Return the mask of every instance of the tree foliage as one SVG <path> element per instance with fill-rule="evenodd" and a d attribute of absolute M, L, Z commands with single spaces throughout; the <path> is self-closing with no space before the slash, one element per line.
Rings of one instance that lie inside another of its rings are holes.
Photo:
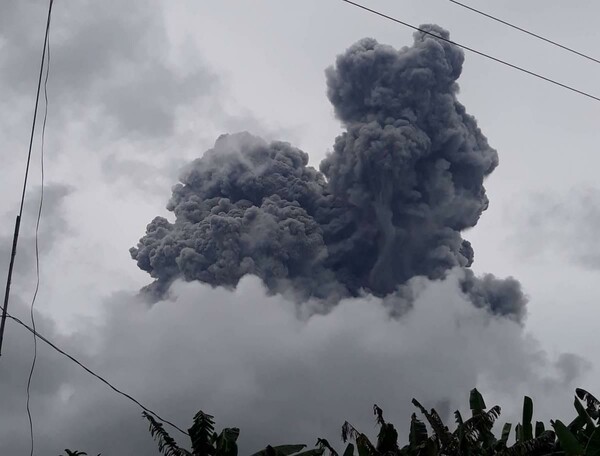
<path fill-rule="evenodd" d="M 379 430 L 375 444 L 365 434 L 346 421 L 341 428 L 342 441 L 347 444 L 341 456 L 561 456 L 600 456 L 600 401 L 585 389 L 577 388 L 574 403 L 577 415 L 568 425 L 559 420 L 551 420 L 551 429 L 547 429 L 543 422 L 533 422 L 533 400 L 529 397 L 524 397 L 521 422 L 513 427 L 512 423 L 504 423 L 499 434 L 492 431 L 501 414 L 501 408 L 497 405 L 487 408 L 484 398 L 477 389 L 471 390 L 469 400 L 471 416 L 465 420 L 459 410 L 454 413 L 455 428 L 451 431 L 434 408 L 427 410 L 416 398 L 411 401 L 425 420 L 420 420 L 416 413 L 412 414 L 409 427 L 408 442 L 402 446 L 399 442 L 399 434 L 394 425 L 385 420 L 383 409 L 376 405 L 372 408 Z M 200 410 L 194 417 L 192 426 L 188 430 L 190 449 L 182 448 L 154 417 L 144 412 L 143 417 L 148 421 L 150 433 L 157 443 L 159 452 L 165 456 L 238 456 L 237 440 L 240 433 L 239 428 L 225 428 L 219 433 L 215 431 L 214 417 Z M 326 453 L 331 456 L 341 455 L 327 439 L 318 438 L 314 449 L 307 449 L 305 444 L 294 444 L 274 446 L 269 445 L 250 456 L 321 456 Z M 65 450 L 65 456 L 87 456 L 82 452 Z"/>
<path fill-rule="evenodd" d="M 547 430 L 542 422 L 537 421 L 533 426 L 533 400 L 526 396 L 523 403 L 522 421 L 514 427 L 514 443 L 509 443 L 512 427 L 512 423 L 505 423 L 498 438 L 492 429 L 500 416 L 501 408 L 496 405 L 488 409 L 482 396 L 477 389 L 473 389 L 470 394 L 471 417 L 464 420 L 459 410 L 454 413 L 456 427 L 452 432 L 444 423 L 435 409 L 428 410 L 414 398 L 412 402 L 420 412 L 429 426 L 430 432 L 424 422 L 419 420 L 416 414 L 412 414 L 407 445 L 400 447 L 398 443 L 398 434 L 392 424 L 385 422 L 381 407 L 374 406 L 376 422 L 380 427 L 376 445 L 372 444 L 366 436 L 347 422 L 342 427 L 342 441 L 354 440 L 359 456 L 434 456 L 438 455 L 455 456 L 521 456 L 525 455 L 538 456 L 574 456 L 578 455 L 591 456 L 600 456 L 600 401 L 583 389 L 576 389 L 575 406 L 577 417 L 567 426 L 559 420 L 551 421 L 552 430 Z M 331 452 L 332 456 L 337 456 L 335 450 L 323 444 L 322 438 L 317 444 Z M 355 456 L 352 448 L 345 456 Z"/>
<path fill-rule="evenodd" d="M 157 443 L 159 451 L 165 456 L 238 456 L 237 442 L 240 432 L 239 428 L 225 428 L 219 433 L 215 432 L 215 424 L 213 416 L 200 411 L 194 416 L 192 427 L 188 428 L 191 450 L 183 448 L 170 436 L 161 423 L 145 411 L 142 416 L 148 420 L 150 433 Z M 301 451 L 307 446 L 303 444 L 292 445 L 268 446 L 251 456 L 320 456 L 324 453 L 323 449 L 318 448 L 306 451 Z"/>

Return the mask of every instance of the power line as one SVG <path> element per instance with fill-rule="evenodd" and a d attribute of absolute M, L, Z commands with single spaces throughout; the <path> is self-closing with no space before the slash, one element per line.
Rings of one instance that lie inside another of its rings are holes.
<path fill-rule="evenodd" d="M 44 200 L 45 175 L 44 156 L 45 135 L 48 113 L 48 94 L 47 87 L 49 75 L 50 63 L 50 28 L 49 25 L 46 30 L 46 50 L 47 54 L 46 61 L 46 69 L 44 81 L 44 113 L 41 137 L 40 166 L 41 190 L 35 229 L 35 250 L 36 272 L 36 284 L 30 307 L 30 317 L 33 330 L 36 330 L 34 309 L 40 286 L 40 267 L 39 244 L 39 232 Z M 30 407 L 31 395 L 31 385 L 32 381 L 37 359 L 37 339 L 34 335 L 34 352 L 26 389 L 26 408 L 28 417 L 30 432 L 30 456 L 34 456 L 34 437 L 33 420 Z M 51 19 L 51 9 L 48 18 L 48 25 Z"/>
<path fill-rule="evenodd" d="M 13 239 L 10 262 L 7 277 L 2 317 L 0 321 L 0 356 L 3 342 L 7 312 L 10 294 L 10 289 L 15 259 L 21 220 L 22 217 L 30 165 L 32 153 L 32 149 L 35 131 L 42 79 L 48 39 L 52 9 L 54 0 L 50 0 L 48 11 L 43 49 L 40 67 L 36 97 L 30 137 L 27 159 L 19 212 L 16 218 Z"/>
<path fill-rule="evenodd" d="M 600 64 L 600 60 L 597 59 L 586 54 L 547 38 L 506 21 L 465 4 L 455 0 L 449 0 L 450 2 L 488 18 L 526 34 L 541 40 L 584 58 L 594 62 Z"/>
<path fill-rule="evenodd" d="M 71 355 L 61 349 L 44 336 L 17 318 L 6 312 L 7 317 L 23 327 L 30 332 L 37 338 L 42 341 L 61 354 L 69 359 L 97 379 L 106 385 L 115 392 L 125 398 L 132 402 L 146 412 L 152 415 L 159 420 L 171 426 L 183 434 L 189 436 L 189 433 L 185 431 L 170 421 L 163 418 L 155 412 L 142 404 L 132 396 L 124 392 L 113 385 L 107 380 L 87 367 L 81 362 Z"/>
<path fill-rule="evenodd" d="M 456 46 L 511 68 L 545 81 L 560 87 L 591 99 L 600 103 L 600 98 L 591 94 L 537 73 L 491 55 L 443 37 L 431 32 L 398 19 L 349 0 L 341 0 L 341 1 L 371 13 L 402 25 Z"/>
<path fill-rule="evenodd" d="M 30 388 L 37 357 L 37 340 L 39 339 L 61 354 L 69 359 L 117 393 L 135 404 L 143 410 L 182 433 L 189 436 L 188 433 L 170 421 L 163 418 L 155 412 L 142 404 L 132 396 L 115 387 L 111 383 L 60 348 L 38 332 L 35 325 L 34 308 L 40 285 L 39 241 L 38 237 L 44 198 L 44 142 L 48 109 L 47 85 L 49 74 L 50 57 L 49 36 L 51 17 L 54 0 L 50 0 L 48 11 L 43 49 L 40 67 L 34 112 L 29 145 L 25 174 L 19 210 L 16 220 L 9 267 L 5 292 L 4 306 L 0 307 L 2 311 L 2 317 L 0 325 L 0 350 L 1 350 L 6 321 L 9 318 L 31 332 L 34 337 L 34 355 L 27 383 L 27 412 L 29 420 L 31 447 L 31 456 L 33 456 L 34 448 L 34 442 L 33 423 L 30 408 Z M 36 285 L 30 308 L 30 315 L 32 323 L 32 328 L 7 312 L 10 293 L 10 287 L 20 228 L 20 224 L 22 216 L 31 160 L 33 142 L 35 131 L 44 66 L 46 61 L 46 72 L 44 80 L 44 95 L 45 105 L 42 131 L 40 163 L 41 167 L 41 193 L 36 222 L 35 235 Z"/>

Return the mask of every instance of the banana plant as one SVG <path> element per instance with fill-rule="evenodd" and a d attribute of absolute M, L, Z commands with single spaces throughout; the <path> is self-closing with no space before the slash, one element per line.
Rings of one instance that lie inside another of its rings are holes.
<path fill-rule="evenodd" d="M 495 455 L 510 456 L 533 455 L 564 455 L 569 453 L 558 451 L 555 431 L 546 430 L 542 422 L 536 422 L 535 429 L 532 423 L 533 413 L 533 402 L 530 397 L 525 397 L 523 406 L 522 421 L 515 428 L 515 443 L 511 446 L 507 445 L 513 425 L 509 423 L 504 424 L 499 440 L 492 431 L 493 427 L 500 415 L 501 409 L 497 405 L 487 409 L 484 398 L 476 388 L 470 392 L 469 403 L 472 417 L 464 420 L 459 410 L 455 412 L 456 430 L 450 431 L 434 408 L 429 411 L 415 398 L 412 402 L 425 418 L 431 430 L 430 435 L 424 422 L 418 419 L 416 414 L 412 413 L 407 445 L 400 448 L 398 444 L 398 434 L 393 425 L 385 421 L 382 409 L 375 404 L 374 409 L 376 421 L 380 428 L 376 445 L 372 443 L 367 436 L 359 431 L 346 421 L 342 428 L 342 440 L 347 443 L 350 439 L 355 442 L 358 456 L 482 456 Z M 330 452 L 331 456 L 340 456 L 325 439 L 319 439 L 317 445 Z M 350 442 L 343 456 L 354 456 L 354 446 Z M 600 410 L 600 402 L 594 404 L 595 410 Z M 600 440 L 600 432 L 593 437 Z"/>
<path fill-rule="evenodd" d="M 65 449 L 65 455 L 63 456 L 87 456 L 87 453 L 85 452 L 77 451 L 75 450 Z M 101 456 L 101 454 L 96 455 L 99 456 Z M 62 456 L 64 455 L 60 455 L 58 456 Z"/>
<path fill-rule="evenodd" d="M 600 456 L 600 430 L 599 426 L 600 410 L 600 402 L 592 394 L 581 388 L 577 388 L 574 403 L 577 414 L 576 418 L 567 426 L 559 420 L 551 421 L 551 424 L 556 432 L 559 446 L 564 455 L 571 455 Z"/>
<path fill-rule="evenodd" d="M 237 440 L 240 433 L 239 428 L 225 428 L 219 433 L 215 432 L 214 416 L 199 411 L 194 417 L 192 426 L 187 430 L 191 441 L 191 451 L 178 445 L 176 441 L 172 438 L 164 428 L 163 424 L 144 411 L 143 416 L 149 423 L 150 433 L 157 443 L 159 451 L 165 456 L 237 456 L 238 452 Z M 302 451 L 306 446 L 305 444 L 293 445 L 268 446 L 262 450 L 253 454 L 252 456 L 321 456 L 325 450 L 319 448 L 306 451 Z"/>
<path fill-rule="evenodd" d="M 427 410 L 416 398 L 411 401 L 425 419 L 421 421 L 414 412 L 411 417 L 407 445 L 400 446 L 398 433 L 394 425 L 385 420 L 382 408 L 374 404 L 373 411 L 379 430 L 375 443 L 347 421 L 342 427 L 342 439 L 346 446 L 341 456 L 552 456 L 600 456 L 600 401 L 584 389 L 577 388 L 574 404 L 577 415 L 568 425 L 559 420 L 550 421 L 552 429 L 547 429 L 542 421 L 533 421 L 534 410 L 532 398 L 524 396 L 521 420 L 513 429 L 512 423 L 505 423 L 498 437 L 492 430 L 501 413 L 500 407 L 496 405 L 488 409 L 484 399 L 477 389 L 471 390 L 469 400 L 471 416 L 464 420 L 459 410 L 454 413 L 456 427 L 452 432 L 444 423 L 435 409 Z M 159 451 L 165 456 L 238 456 L 237 439 L 240 432 L 238 428 L 227 428 L 215 433 L 213 417 L 201 411 L 195 415 L 193 424 L 188 431 L 191 441 L 191 451 L 180 447 L 164 428 L 162 424 L 146 413 L 144 417 L 149 421 L 151 434 L 158 443 Z M 316 448 L 307 450 L 305 444 L 269 446 L 251 456 L 321 456 L 326 452 L 332 456 L 340 455 L 326 439 L 317 439 Z M 81 456 L 85 453 L 67 451 L 67 456 Z M 514 436 L 514 443 L 509 443 L 511 432 Z"/>

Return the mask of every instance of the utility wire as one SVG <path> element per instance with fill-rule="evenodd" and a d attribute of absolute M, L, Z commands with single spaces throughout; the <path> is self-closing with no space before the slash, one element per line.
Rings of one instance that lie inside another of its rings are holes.
<path fill-rule="evenodd" d="M 45 34 L 44 43 L 41 61 L 37 89 L 36 98 L 30 137 L 26 167 L 20 204 L 19 212 L 16 218 L 11 254 L 6 284 L 2 317 L 0 321 L 0 356 L 3 342 L 10 293 L 10 289 L 17 247 L 21 221 L 29 173 L 36 122 L 41 88 L 44 65 L 48 40 L 51 16 L 53 4 L 54 0 L 50 0 L 49 4 Z"/>
<path fill-rule="evenodd" d="M 459 43 L 413 25 L 360 4 L 349 0 L 341 0 L 341 1 L 373 14 L 389 20 L 438 39 L 444 41 L 481 56 L 521 72 L 545 81 L 560 87 L 591 99 L 600 103 L 600 98 L 591 94 L 537 73 L 491 55 Z"/>
<path fill-rule="evenodd" d="M 33 334 L 37 338 L 61 354 L 69 359 L 91 375 L 106 385 L 112 390 L 135 404 L 144 411 L 154 416 L 156 419 L 169 425 L 183 434 L 189 436 L 189 433 L 185 431 L 170 421 L 163 418 L 152 410 L 145 406 L 133 397 L 114 386 L 107 380 L 87 367 L 80 361 L 57 346 L 44 336 L 26 324 L 18 318 L 7 313 L 7 317 L 15 322 Z"/>
<path fill-rule="evenodd" d="M 46 38 L 46 68 L 44 82 L 44 113 L 41 137 L 40 167 L 41 179 L 41 190 L 38 209 L 35 231 L 35 250 L 36 272 L 36 284 L 30 307 L 30 317 L 33 330 L 36 330 L 36 326 L 34 313 L 34 309 L 40 286 L 40 267 L 39 244 L 39 230 L 43 207 L 44 199 L 45 176 L 44 155 L 45 135 L 48 112 L 48 94 L 47 87 L 49 75 L 50 61 L 50 43 L 49 28 L 48 26 Z M 33 421 L 30 407 L 31 395 L 31 385 L 37 359 L 37 339 L 34 335 L 34 351 L 33 358 L 28 378 L 26 392 L 27 399 L 26 406 L 29 423 L 30 433 L 30 456 L 34 456 L 34 436 Z"/>
<path fill-rule="evenodd" d="M 132 402 L 146 412 L 184 434 L 189 436 L 189 433 L 185 431 L 170 421 L 163 418 L 152 410 L 145 406 L 133 397 L 117 388 L 104 378 L 87 367 L 74 357 L 58 347 L 48 339 L 38 332 L 35 325 L 34 308 L 39 289 L 40 281 L 39 247 L 38 236 L 43 206 L 44 190 L 44 142 L 48 108 L 47 84 L 48 80 L 50 59 L 49 34 L 52 10 L 54 0 L 50 0 L 48 11 L 45 35 L 38 83 L 26 167 L 19 212 L 16 218 L 11 254 L 4 299 L 4 305 L 0 308 L 2 312 L 2 317 L 0 325 L 0 350 L 1 350 L 5 327 L 6 319 L 9 318 L 31 332 L 34 337 L 34 356 L 27 383 L 27 411 L 29 420 L 31 447 L 30 455 L 33 456 L 34 444 L 33 423 L 30 408 L 30 388 L 37 358 L 37 339 L 41 340 L 55 350 L 72 361 L 118 394 Z M 44 81 L 44 93 L 45 105 L 41 145 L 41 180 L 42 184 L 35 231 L 36 277 L 36 285 L 30 308 L 30 315 L 32 323 L 32 328 L 16 317 L 9 314 L 7 310 L 10 293 L 10 287 L 19 234 L 30 167 L 40 94 L 44 72 L 44 62 L 46 62 L 46 71 Z"/>
<path fill-rule="evenodd" d="M 540 35 L 513 24 L 487 13 L 455 0 L 448 0 L 457 5 L 495 21 L 538 39 L 541 40 L 584 58 L 594 62 L 600 64 L 600 60 L 581 52 Z"/>

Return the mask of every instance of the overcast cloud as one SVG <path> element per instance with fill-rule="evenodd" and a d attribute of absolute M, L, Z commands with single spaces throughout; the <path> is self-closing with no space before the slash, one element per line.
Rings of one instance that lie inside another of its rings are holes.
<path fill-rule="evenodd" d="M 84 325 L 69 338 L 59 336 L 47 319 L 39 322 L 40 330 L 58 341 L 65 350 L 78 355 L 90 367 L 184 428 L 198 409 L 215 414 L 219 426 L 241 426 L 243 454 L 268 443 L 301 442 L 312 444 L 320 435 L 338 443 L 340 426 L 346 418 L 372 435 L 373 425 L 370 409 L 373 403 L 380 404 L 405 436 L 412 407 L 410 399 L 416 397 L 432 407 L 442 404 L 447 413 L 465 407 L 470 385 L 478 385 L 491 401 L 500 400 L 507 408 L 508 419 L 520 401 L 519 396 L 529 391 L 537 398 L 538 416 L 548 418 L 559 411 L 570 417 L 569 400 L 560 407 L 547 399 L 574 387 L 573 380 L 585 367 L 585 362 L 570 355 L 550 360 L 534 339 L 524 333 L 518 324 L 474 308 L 459 292 L 456 273 L 446 281 L 434 283 L 419 279 L 413 284 L 418 297 L 413 311 L 399 320 L 390 318 L 380 299 L 369 297 L 342 301 L 331 313 L 300 320 L 294 304 L 280 297 L 268 297 L 258 278 L 245 277 L 234 292 L 195 283 L 175 283 L 170 301 L 159 302 L 149 309 L 146 304 L 123 292 L 106 301 L 107 319 L 103 324 Z M 151 454 L 154 445 L 139 417 L 139 408 L 116 396 L 107 387 L 44 347 L 40 349 L 40 362 L 35 378 L 32 400 L 39 447 L 52 454 L 67 445 L 105 454 Z M 22 407 L 23 382 L 29 368 L 30 336 L 11 324 L 4 362 L 12 366 L 11 375 L 2 377 L 3 391 L 10 392 L 10 408 L 2 408 L 1 422 L 12 422 L 12 427 L 2 429 L 2 450 L 16 452 L 28 443 L 27 426 L 14 426 L 14 411 Z"/>
<path fill-rule="evenodd" d="M 586 269 L 596 270 L 600 269 L 600 246 L 597 241 L 598 227 L 600 227 L 600 190 L 593 187 L 581 187 L 570 190 L 567 194 L 549 193 L 532 195 L 528 198 L 526 206 L 515 207 L 507 211 L 507 215 L 517 221 L 512 239 L 515 243 L 515 253 L 522 257 L 532 257 L 538 261 L 542 261 L 554 258 L 560 260 L 566 260 L 574 263 Z"/>
<path fill-rule="evenodd" d="M 52 79 L 50 85 L 53 101 L 53 116 L 70 116 L 88 116 L 95 112 L 104 115 L 103 123 L 96 126 L 99 134 L 112 129 L 115 135 L 154 137 L 173 134 L 176 114 L 181 106 L 191 104 L 200 97 L 208 95 L 214 88 L 216 77 L 208 72 L 199 56 L 184 69 L 178 68 L 169 53 L 167 33 L 160 4 L 135 0 L 128 2 L 110 1 L 106 2 L 80 1 L 65 8 L 58 4 L 54 13 L 50 39 Z M 0 63 L 3 69 L 1 79 L 4 89 L 29 97 L 36 82 L 42 40 L 34 31 L 43 32 L 43 27 L 31 28 L 23 27 L 24 22 L 34 24 L 33 18 L 39 19 L 39 25 L 43 24 L 44 2 L 9 0 L 2 29 L 3 51 Z"/>
<path fill-rule="evenodd" d="M 184 428 L 198 409 L 216 415 L 217 427 L 240 426 L 242 451 L 252 451 L 268 443 L 313 442 L 321 435 L 336 443 L 344 419 L 373 434 L 371 407 L 376 401 L 405 436 L 413 397 L 447 412 L 467 405 L 468 391 L 476 386 L 515 423 L 524 393 L 534 397 L 537 418 L 571 418 L 573 387 L 600 390 L 596 379 L 597 287 L 596 188 L 597 107 L 586 100 L 539 83 L 467 54 L 458 99 L 473 113 L 501 159 L 498 169 L 485 183 L 491 206 L 467 236 L 476 249 L 473 270 L 518 278 L 530 300 L 524 325 L 491 314 L 468 303 L 457 286 L 464 272 L 454 269 L 446 280 L 413 279 L 408 285 L 416 297 L 413 309 L 401 319 L 391 319 L 378 298 L 364 296 L 344 300 L 328 314 L 299 319 L 295 305 L 280 296 L 269 296 L 258 278 L 243 276 L 235 292 L 198 283 L 174 282 L 169 297 L 150 308 L 135 295 L 149 280 L 130 258 L 128 251 L 155 215 L 170 216 L 164 208 L 181 167 L 210 148 L 221 133 L 248 130 L 269 140 L 281 138 L 307 151 L 314 166 L 331 150 L 340 127 L 327 100 L 324 70 L 351 44 L 368 35 L 397 48 L 412 43 L 411 32 L 333 2 L 235 2 L 82 1 L 69 4 L 56 0 L 53 19 L 46 160 L 45 208 L 41 228 L 41 290 L 37 305 L 38 329 L 112 382 Z M 158 454 L 138 409 L 64 358 L 41 344 L 32 389 L 32 405 L 37 453 L 56 454 L 68 447 L 105 455 Z M 40 0 L 10 0 L 0 3 L 0 206 L 4 215 L 0 233 L 1 275 L 5 274 L 24 165 L 47 3 Z M 585 88 L 594 87 L 598 70 L 567 58 L 558 66 L 555 51 L 476 20 L 438 0 L 396 2 L 385 0 L 377 7 L 416 23 L 440 23 L 458 39 Z M 29 446 L 24 389 L 34 347 L 29 333 L 10 322 L 0 365 L 0 453 L 27 453 Z M 582 48 L 600 39 L 594 22 L 600 7 L 590 0 L 568 9 L 559 0 L 495 5 L 498 14 Z M 27 321 L 34 281 L 33 232 L 39 194 L 39 136 L 34 145 L 34 157 L 10 311 Z M 580 322 L 571 313 L 590 316 Z"/>

